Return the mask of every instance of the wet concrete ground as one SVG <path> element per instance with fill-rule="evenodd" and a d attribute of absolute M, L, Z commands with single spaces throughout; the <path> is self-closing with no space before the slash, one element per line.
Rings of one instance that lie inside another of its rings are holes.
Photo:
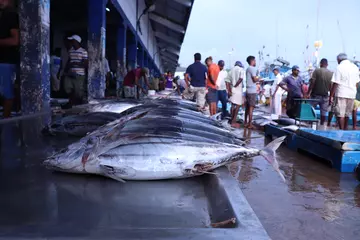
<path fill-rule="evenodd" d="M 252 160 L 235 163 L 228 167 L 238 180 L 245 196 L 270 236 L 273 240 L 300 240 L 319 239 L 328 240 L 359 239 L 360 233 L 360 183 L 350 174 L 342 174 L 333 169 L 325 162 L 312 156 L 292 151 L 282 146 L 278 151 L 277 155 L 281 170 L 283 171 L 287 182 L 283 183 L 275 172 L 261 157 L 257 157 Z M 258 138 L 251 141 L 251 146 L 263 147 L 267 141 L 263 138 Z M 255 137 L 263 134 L 256 131 L 242 130 L 244 137 Z"/>
<path fill-rule="evenodd" d="M 72 139 L 62 139 L 61 144 L 53 138 L 40 135 L 41 118 L 36 122 L 24 121 L 6 124 L 0 128 L 0 194 L 0 235 L 12 232 L 20 227 L 28 233 L 44 231 L 64 234 L 70 229 L 76 229 L 75 236 L 86 236 L 94 233 L 94 228 L 100 229 L 96 236 L 102 236 L 104 230 L 110 227 L 115 228 L 117 224 L 126 225 L 130 218 L 133 224 L 141 222 L 145 226 L 152 225 L 150 219 L 143 221 L 144 214 L 131 218 L 133 211 L 126 211 L 127 216 L 123 215 L 124 203 L 119 206 L 123 192 L 114 193 L 118 183 L 108 179 L 88 177 L 59 174 L 54 174 L 41 167 L 41 163 L 47 155 L 76 140 Z M 313 157 L 291 151 L 282 146 L 278 152 L 278 159 L 288 183 L 283 183 L 277 174 L 261 157 L 232 164 L 229 168 L 234 176 L 239 180 L 242 191 L 268 233 L 273 240 L 320 239 L 325 240 L 360 239 L 360 185 L 351 174 L 342 174 L 331 168 L 325 163 L 317 160 Z M 183 219 L 193 219 L 188 224 L 202 229 L 206 224 L 197 219 L 206 219 L 202 213 L 196 217 L 191 213 L 193 200 L 199 198 L 187 190 L 191 200 L 180 198 L 181 204 L 188 203 Z M 250 146 L 262 148 L 266 141 L 258 131 L 240 130 L 244 137 L 259 137 L 251 140 Z M 151 204 L 165 198 L 159 198 L 142 206 L 144 211 L 151 211 Z M 162 219 L 161 227 L 169 225 L 167 214 L 158 216 Z M 134 184 L 127 192 L 133 187 L 145 190 L 142 185 Z M 141 206 L 142 202 L 137 199 L 133 204 Z M 172 214 L 179 214 L 183 212 L 175 209 Z M 167 191 L 175 190 L 170 183 Z M 193 185 L 184 186 L 181 192 Z M 103 202 L 103 207 L 99 208 L 98 202 Z M 171 209 L 166 209 L 165 213 L 172 213 Z M 196 187 L 191 190 L 197 193 Z M 159 185 L 157 189 L 164 187 Z"/>

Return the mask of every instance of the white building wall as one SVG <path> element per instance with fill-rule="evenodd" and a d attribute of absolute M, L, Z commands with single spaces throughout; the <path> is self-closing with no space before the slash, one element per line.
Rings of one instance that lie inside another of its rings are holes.
<path fill-rule="evenodd" d="M 158 51 L 158 46 L 157 48 L 156 40 L 154 36 L 154 32 L 152 28 L 147 14 L 141 17 L 140 23 L 142 32 L 142 34 L 138 33 L 139 36 L 146 49 L 147 49 L 151 57 L 152 58 L 154 54 Z M 137 16 L 136 15 L 136 0 L 118 0 L 118 1 L 126 16 L 133 28 L 136 29 Z M 138 12 L 139 16 L 141 15 L 146 6 L 144 0 L 137 0 L 139 1 Z M 156 65 L 159 66 L 160 59 L 159 58 L 159 54 L 156 54 L 155 61 Z M 162 71 L 162 65 L 158 68 Z"/>

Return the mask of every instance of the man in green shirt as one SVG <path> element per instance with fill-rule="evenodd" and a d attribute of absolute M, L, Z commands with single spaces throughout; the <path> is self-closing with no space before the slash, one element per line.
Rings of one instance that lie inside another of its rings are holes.
<path fill-rule="evenodd" d="M 320 68 L 316 69 L 313 73 L 310 81 L 310 85 L 308 93 L 308 96 L 312 99 L 316 99 L 319 101 L 315 103 L 315 105 L 319 104 L 320 108 L 320 112 L 321 116 L 320 123 L 322 125 L 324 124 L 326 119 L 326 115 L 328 111 L 329 105 L 328 107 L 329 99 L 329 93 L 331 85 L 331 82 L 333 74 L 330 70 L 327 69 L 328 65 L 328 61 L 325 58 L 320 61 Z"/>

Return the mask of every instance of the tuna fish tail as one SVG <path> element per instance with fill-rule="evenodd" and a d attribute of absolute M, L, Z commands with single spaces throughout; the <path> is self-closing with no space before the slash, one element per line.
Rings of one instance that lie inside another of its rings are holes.
<path fill-rule="evenodd" d="M 220 121 L 221 119 L 221 117 L 222 113 L 220 112 L 218 113 L 217 113 L 209 118 L 215 120 L 217 121 Z"/>
<path fill-rule="evenodd" d="M 276 160 L 275 153 L 276 151 L 284 141 L 286 138 L 286 136 L 282 136 L 274 140 L 268 144 L 265 148 L 260 151 L 260 155 L 264 157 L 266 161 L 267 161 L 272 165 L 276 172 L 278 172 L 278 173 L 284 182 L 286 181 L 284 176 L 280 170 L 278 161 Z"/>

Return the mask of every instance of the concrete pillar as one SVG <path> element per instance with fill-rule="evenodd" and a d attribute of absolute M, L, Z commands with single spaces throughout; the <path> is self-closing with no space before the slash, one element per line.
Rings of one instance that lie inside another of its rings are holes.
<path fill-rule="evenodd" d="M 126 45 L 127 31 L 127 27 L 126 25 L 122 23 L 119 27 L 117 33 L 117 57 L 121 64 L 125 64 L 126 60 Z"/>
<path fill-rule="evenodd" d="M 137 65 L 141 67 L 144 67 L 144 49 L 143 47 L 139 47 L 139 49 L 137 51 Z"/>
<path fill-rule="evenodd" d="M 89 59 L 88 82 L 88 100 L 95 98 L 104 98 L 105 90 L 106 86 L 105 81 L 105 77 L 103 59 L 105 58 L 106 40 L 106 6 L 107 0 L 88 0 L 88 49 Z"/>
<path fill-rule="evenodd" d="M 116 47 L 117 51 L 117 85 L 116 83 L 117 92 L 118 96 L 122 96 L 120 90 L 122 86 L 123 80 L 126 75 L 126 49 L 127 29 L 127 25 L 123 23 L 121 23 L 117 31 L 117 43 Z"/>
<path fill-rule="evenodd" d="M 23 0 L 19 2 L 20 41 L 20 69 L 21 91 L 21 101 L 22 113 L 27 114 L 50 110 L 50 67 L 49 65 L 50 59 L 49 53 L 50 49 L 50 33 L 49 29 L 50 25 L 50 0 Z"/>
<path fill-rule="evenodd" d="M 151 58 L 150 60 L 148 56 L 147 61 L 147 66 L 149 69 L 149 70 L 153 72 L 153 64 Z"/>
<path fill-rule="evenodd" d="M 148 55 L 145 51 L 144 56 L 144 67 L 150 68 L 149 67 L 149 61 L 148 63 L 149 57 Z"/>
<path fill-rule="evenodd" d="M 129 39 L 130 39 L 128 43 L 127 41 L 127 51 L 128 55 L 127 58 L 128 62 L 127 65 L 132 69 L 136 68 L 137 64 L 137 40 L 136 36 L 133 35 L 128 38 Z"/>

